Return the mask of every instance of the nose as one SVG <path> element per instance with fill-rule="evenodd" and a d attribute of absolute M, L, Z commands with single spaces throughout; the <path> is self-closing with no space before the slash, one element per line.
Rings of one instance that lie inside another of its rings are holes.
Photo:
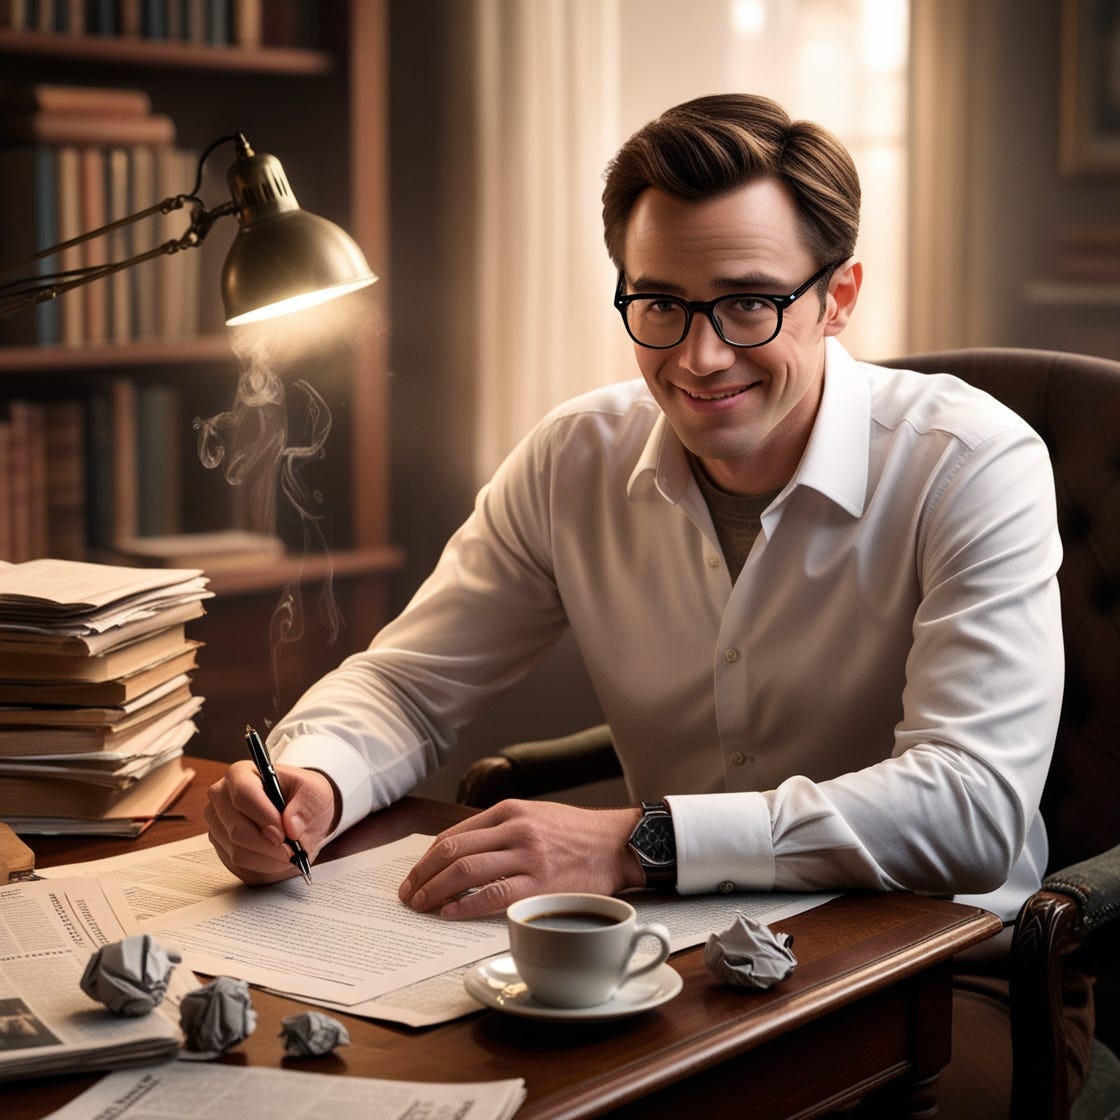
<path fill-rule="evenodd" d="M 735 349 L 721 338 L 708 314 L 699 313 L 693 315 L 687 334 L 678 346 L 681 366 L 695 376 L 702 377 L 728 368 L 736 361 Z"/>

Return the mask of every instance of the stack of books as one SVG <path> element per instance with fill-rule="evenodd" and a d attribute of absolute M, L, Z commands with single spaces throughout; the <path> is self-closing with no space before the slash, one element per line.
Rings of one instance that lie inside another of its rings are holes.
<path fill-rule="evenodd" d="M 58 834 L 138 835 L 180 795 L 194 773 L 182 763 L 185 745 L 198 730 L 193 720 L 204 702 L 192 693 L 192 674 L 201 643 L 187 638 L 186 623 L 203 615 L 208 581 L 198 569 L 141 569 L 54 559 L 0 566 L 0 817 L 18 833 Z"/>

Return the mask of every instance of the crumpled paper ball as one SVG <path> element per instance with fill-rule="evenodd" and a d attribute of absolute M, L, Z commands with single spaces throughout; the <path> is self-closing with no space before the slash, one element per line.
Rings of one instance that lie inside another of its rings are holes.
<path fill-rule="evenodd" d="M 328 1054 L 336 1047 L 348 1045 L 350 1041 L 349 1033 L 342 1023 L 320 1012 L 310 1011 L 285 1017 L 282 1021 L 280 1037 L 283 1041 L 286 1054 L 298 1057 L 313 1057 Z"/>
<path fill-rule="evenodd" d="M 733 986 L 766 989 L 788 977 L 796 967 L 797 961 L 791 949 L 793 940 L 792 935 L 775 933 L 758 921 L 743 914 L 738 914 L 732 926 L 720 934 L 711 934 L 705 947 L 705 964 L 718 979 Z"/>
<path fill-rule="evenodd" d="M 187 994 L 181 1002 L 180 1019 L 186 1049 L 195 1057 L 215 1056 L 233 1047 L 252 1034 L 257 1022 L 257 1012 L 252 1008 L 248 985 L 245 981 L 222 976 Z"/>
<path fill-rule="evenodd" d="M 80 982 L 81 989 L 91 998 L 103 1004 L 118 1015 L 138 1017 L 150 1013 L 164 998 L 172 970 L 181 960 L 181 956 L 160 946 L 149 934 L 137 934 L 104 946 L 91 955 Z"/>

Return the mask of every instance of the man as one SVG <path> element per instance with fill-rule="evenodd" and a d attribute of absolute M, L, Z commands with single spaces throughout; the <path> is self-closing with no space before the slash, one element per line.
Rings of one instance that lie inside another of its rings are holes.
<path fill-rule="evenodd" d="M 670 881 L 682 892 L 788 889 L 905 889 L 970 899 L 1010 921 L 1046 866 L 1046 835 L 1038 810 L 1060 708 L 1062 673 L 1053 479 L 1045 446 L 1014 413 L 957 380 L 856 363 L 837 341 L 856 305 L 863 268 L 854 258 L 859 212 L 859 179 L 847 151 L 828 133 L 757 96 L 704 97 L 671 110 L 630 138 L 610 166 L 603 198 L 606 243 L 619 272 L 616 300 L 643 378 L 590 393 L 555 410 L 510 454 L 408 608 L 370 644 L 311 689 L 271 733 L 289 803 L 283 824 L 313 855 L 333 834 L 401 796 L 447 757 L 459 728 L 535 663 L 571 626 L 611 728 L 635 807 L 598 811 L 545 802 L 504 802 L 441 834 L 400 886 L 407 905 L 457 919 L 495 911 L 530 893 L 571 889 L 606 893 Z M 237 763 L 211 793 L 210 834 L 224 863 L 249 883 L 292 875 L 277 816 L 248 763 Z"/>

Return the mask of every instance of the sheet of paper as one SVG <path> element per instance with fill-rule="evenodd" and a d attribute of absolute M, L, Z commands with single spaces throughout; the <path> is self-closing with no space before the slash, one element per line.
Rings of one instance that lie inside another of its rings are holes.
<path fill-rule="evenodd" d="M 396 897 L 399 884 L 430 843 L 430 837 L 411 836 L 387 845 L 315 866 L 314 884 L 295 879 L 264 887 L 239 889 L 148 921 L 144 927 L 183 952 L 186 962 L 198 973 L 230 975 L 303 998 L 349 1006 L 504 950 L 508 944 L 504 916 L 450 923 L 434 915 L 415 913 Z"/>
<path fill-rule="evenodd" d="M 186 907 L 239 890 L 238 898 L 253 898 L 221 864 L 204 834 L 181 841 L 114 857 L 42 870 L 43 876 L 113 875 L 143 927 L 157 929 L 161 915 L 178 915 Z M 228 920 L 224 929 L 239 960 L 211 959 L 210 965 L 222 974 L 238 976 L 314 1005 L 355 1015 L 420 1027 L 454 1019 L 478 1011 L 478 1004 L 463 989 L 463 976 L 475 961 L 508 950 L 508 940 L 503 935 L 499 942 L 457 966 L 441 968 L 435 959 L 425 966 L 428 974 L 410 983 L 397 975 L 380 994 L 354 1002 L 350 990 L 340 1000 L 324 994 L 307 994 L 308 984 L 300 983 L 295 991 L 282 983 L 252 980 L 241 957 L 253 958 L 252 931 L 239 930 Z M 671 929 L 673 951 L 704 943 L 710 934 L 728 929 L 739 912 L 770 925 L 830 900 L 835 894 L 780 894 L 758 893 L 663 898 L 653 901 L 636 892 L 627 896 L 644 921 L 661 921 Z M 380 877 L 381 904 L 391 914 L 412 914 L 396 900 L 397 885 L 431 838 L 416 835 L 401 843 L 395 872 Z M 457 924 L 431 918 L 436 936 Z M 315 865 L 316 885 L 323 881 L 331 862 Z M 306 889 L 301 880 L 291 880 L 287 891 Z M 235 903 L 223 909 L 228 914 L 237 908 Z M 314 917 L 316 924 L 325 921 L 318 912 Z"/>
<path fill-rule="evenodd" d="M 37 873 L 44 878 L 64 878 L 80 876 L 110 876 L 117 881 L 137 920 L 142 923 L 149 919 L 219 895 L 241 886 L 241 881 L 224 868 L 205 833 L 184 840 L 105 858 L 41 869 Z"/>
<path fill-rule="evenodd" d="M 518 1110 L 526 1094 L 522 1079 L 469 1083 L 420 1083 L 366 1078 L 333 1076 L 289 1070 L 194 1064 L 187 1068 L 173 1063 L 165 1066 L 111 1074 L 45 1120 L 174 1120 L 180 1118 L 237 1116 L 239 1120 L 317 1120 L 321 1118 L 359 1116 L 369 1120 L 415 1120 L 426 1118 L 470 1116 L 470 1120 L 508 1120 Z"/>

